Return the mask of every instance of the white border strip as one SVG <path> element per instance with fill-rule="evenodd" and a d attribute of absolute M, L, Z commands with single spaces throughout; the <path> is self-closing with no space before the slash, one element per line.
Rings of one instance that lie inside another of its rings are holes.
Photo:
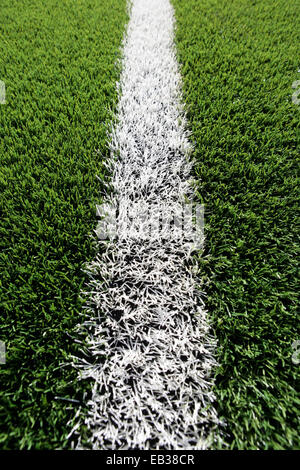
<path fill-rule="evenodd" d="M 90 432 L 92 449 L 206 449 L 211 442 L 212 432 L 219 424 L 213 402 L 211 370 L 216 364 L 214 357 L 215 342 L 210 333 L 202 301 L 196 293 L 194 274 L 195 266 L 184 238 L 162 240 L 156 233 L 145 240 L 138 240 L 127 237 L 108 242 L 105 251 L 89 267 L 91 278 L 87 311 L 88 317 L 84 325 L 90 331 L 88 342 L 91 355 L 101 358 L 94 365 L 81 361 L 81 378 L 93 378 L 92 398 L 88 403 L 89 411 L 84 423 Z M 112 137 L 111 154 L 113 195 L 108 202 L 116 207 L 123 201 L 135 203 L 144 201 L 149 205 L 162 201 L 173 206 L 192 196 L 190 180 L 191 163 L 187 159 L 191 149 L 185 129 L 184 113 L 180 101 L 180 77 L 173 44 L 174 16 L 169 0 L 134 0 L 124 48 L 123 67 L 120 84 L 121 93 L 118 109 L 118 121 Z M 80 436 L 76 448 L 81 448 Z"/>

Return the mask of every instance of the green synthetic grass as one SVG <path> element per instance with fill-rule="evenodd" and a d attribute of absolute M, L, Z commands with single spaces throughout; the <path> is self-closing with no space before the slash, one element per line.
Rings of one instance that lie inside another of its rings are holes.
<path fill-rule="evenodd" d="M 195 143 L 195 170 L 198 200 L 206 205 L 206 249 L 201 263 L 201 274 L 206 284 L 207 299 L 206 304 L 219 342 L 218 355 L 220 366 L 217 371 L 215 388 L 219 416 L 227 422 L 225 442 L 229 448 L 248 449 L 276 449 L 299 448 L 299 396 L 297 388 L 300 366 L 292 363 L 292 342 L 300 338 L 296 309 L 297 303 L 297 229 L 299 192 L 296 185 L 298 172 L 300 106 L 293 105 L 291 98 L 293 82 L 300 79 L 299 69 L 300 19 L 298 2 L 266 0 L 259 1 L 239 0 L 173 0 L 177 21 L 176 43 L 184 81 L 184 95 L 187 105 L 189 121 Z"/>
<path fill-rule="evenodd" d="M 297 386 L 300 365 L 291 363 L 292 343 L 300 337 L 296 316 L 297 260 L 296 230 L 299 193 L 296 188 L 300 109 L 291 102 L 292 83 L 300 79 L 299 34 L 299 13 L 296 2 L 229 0 L 173 0 L 177 19 L 176 41 L 184 79 L 184 92 L 195 148 L 198 199 L 206 205 L 206 256 L 201 262 L 207 297 L 206 304 L 219 341 L 216 391 L 219 416 L 227 422 L 225 442 L 229 448 L 299 448 L 299 402 Z M 0 337 L 7 345 L 7 365 L 0 365 L 0 449 L 22 448 L 49 449 L 66 447 L 67 420 L 73 416 L 77 406 L 54 400 L 55 395 L 81 400 L 83 390 L 72 369 L 58 366 L 80 351 L 71 337 L 81 311 L 80 290 L 86 278 L 80 268 L 95 254 L 88 235 L 95 226 L 95 206 L 103 185 L 94 175 L 108 177 L 100 162 L 107 154 L 106 129 L 114 110 L 118 69 L 115 65 L 126 20 L 125 0 L 48 0 L 2 0 L 0 10 L 0 80 L 6 81 L 7 105 L 0 105 L 0 271 Z"/>
<path fill-rule="evenodd" d="M 75 372 L 70 368 L 61 369 L 58 365 L 69 359 L 69 355 L 78 352 L 78 347 L 69 336 L 80 319 L 81 302 L 79 292 L 85 280 L 82 268 L 85 262 L 94 257 L 92 243 L 88 235 L 95 227 L 95 208 L 102 186 L 96 175 L 106 177 L 100 161 L 107 155 L 106 134 L 114 109 L 116 98 L 115 84 L 119 72 L 116 66 L 127 16 L 125 0 L 1 0 L 0 13 L 0 79 L 6 83 L 6 105 L 0 105 L 0 207 L 1 211 L 0 234 L 1 303 L 0 326 L 0 340 L 5 341 L 7 349 L 7 364 L 0 366 L 0 449 L 59 448 L 66 446 L 67 420 L 73 416 L 77 406 L 54 400 L 55 395 L 80 399 L 83 393 L 75 381 Z"/>

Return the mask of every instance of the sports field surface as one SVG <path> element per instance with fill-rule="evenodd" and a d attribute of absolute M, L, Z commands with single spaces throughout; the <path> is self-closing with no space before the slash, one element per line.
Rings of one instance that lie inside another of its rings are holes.
<path fill-rule="evenodd" d="M 0 447 L 5 448 L 56 448 L 66 445 L 67 425 L 70 403 L 54 400 L 55 395 L 77 399 L 76 373 L 70 368 L 59 368 L 76 350 L 76 344 L 70 336 L 79 319 L 82 304 L 78 296 L 86 278 L 81 268 L 93 255 L 92 241 L 88 236 L 96 226 L 95 207 L 103 187 L 96 175 L 105 181 L 107 172 L 100 164 L 107 155 L 106 135 L 112 118 L 117 95 L 115 84 L 119 74 L 116 64 L 127 19 L 126 2 L 122 0 L 86 1 L 2 0 L 0 12 L 1 77 L 6 83 L 6 104 L 0 106 L 0 142 L 1 164 L 0 174 L 1 234 L 1 339 L 5 339 L 7 351 L 7 364 L 0 367 L 0 392 L 1 396 L 0 419 Z"/>
<path fill-rule="evenodd" d="M 298 318 L 299 190 L 300 106 L 292 100 L 293 84 L 300 79 L 300 15 L 298 3 L 291 0 L 133 0 L 133 8 L 124 0 L 2 0 L 0 11 L 0 78 L 6 85 L 6 104 L 0 104 L 0 338 L 6 345 L 6 364 L 0 364 L 0 449 L 147 448 L 299 449 L 299 355 L 292 361 L 293 343 L 300 339 Z M 135 204 L 145 197 L 178 204 L 186 195 L 205 207 L 205 245 L 189 258 L 183 241 L 160 244 L 112 243 L 107 251 L 92 234 L 97 225 L 95 210 L 113 194 L 120 194 Z M 109 279 L 107 294 L 103 295 L 103 284 Z M 193 177 L 192 190 L 186 183 Z"/>
<path fill-rule="evenodd" d="M 215 389 L 220 417 L 226 418 L 230 446 L 241 449 L 268 448 L 290 448 L 299 446 L 299 367 L 291 361 L 292 343 L 299 338 L 299 322 L 297 318 L 299 275 L 297 271 L 299 250 L 299 164 L 300 134 L 299 130 L 300 108 L 291 101 L 292 83 L 300 78 L 299 68 L 300 18 L 296 2 L 272 1 L 174 0 L 177 23 L 176 43 L 184 82 L 184 96 L 187 106 L 189 123 L 195 143 L 195 170 L 199 199 L 206 204 L 206 249 L 202 256 L 202 271 L 200 275 L 207 293 L 206 306 L 209 310 L 219 344 L 217 380 Z"/>

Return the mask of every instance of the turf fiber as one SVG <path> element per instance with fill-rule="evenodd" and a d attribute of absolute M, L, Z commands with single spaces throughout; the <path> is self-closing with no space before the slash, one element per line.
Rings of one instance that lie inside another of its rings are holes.
<path fill-rule="evenodd" d="M 227 448 L 248 449 L 282 449 L 299 448 L 299 365 L 292 363 L 292 343 L 300 338 L 297 316 L 297 231 L 299 190 L 297 184 L 298 180 L 299 129 L 300 107 L 292 103 L 292 83 L 299 78 L 299 66 L 300 20 L 297 2 L 265 0 L 261 1 L 239 0 L 173 0 L 177 20 L 176 41 L 184 84 L 184 95 L 190 128 L 193 134 L 197 199 L 206 206 L 206 248 L 203 254 L 201 273 L 207 294 L 206 305 L 219 342 L 218 359 L 220 366 L 217 371 L 215 391 L 219 416 L 227 422 L 225 443 Z"/>
<path fill-rule="evenodd" d="M 0 11 L 0 79 L 6 83 L 6 105 L 0 105 L 0 207 L 1 211 L 0 240 L 1 297 L 0 338 L 7 345 L 7 364 L 0 367 L 0 449 L 49 449 L 65 447 L 70 403 L 54 400 L 55 396 L 80 399 L 83 391 L 75 381 L 76 373 L 71 369 L 58 367 L 73 354 L 78 353 L 78 347 L 71 337 L 74 327 L 80 320 L 81 301 L 78 294 L 86 278 L 81 268 L 94 254 L 92 240 L 87 236 L 95 227 L 95 205 L 103 188 L 100 180 L 108 177 L 100 162 L 107 154 L 106 133 L 113 114 L 116 98 L 115 83 L 120 73 L 116 65 L 127 16 L 125 0 L 48 0 L 2 0 Z"/>
<path fill-rule="evenodd" d="M 293 341 L 300 339 L 297 317 L 297 273 L 298 169 L 300 107 L 292 103 L 292 83 L 299 79 L 299 17 L 297 2 L 279 0 L 173 0 L 177 22 L 176 42 L 184 83 L 184 97 L 194 142 L 196 189 L 198 201 L 206 205 L 206 249 L 200 258 L 203 283 L 207 293 L 206 304 L 219 343 L 215 390 L 219 416 L 226 422 L 224 446 L 241 449 L 276 449 L 299 448 L 299 401 L 298 386 L 299 366 L 291 361 Z M 74 413 L 74 405 L 55 400 L 56 395 L 80 400 L 85 389 L 75 381 L 75 371 L 58 365 L 81 351 L 72 338 L 82 305 L 79 294 L 85 280 L 82 266 L 95 255 L 92 242 L 88 235 L 95 226 L 95 206 L 108 176 L 100 161 L 107 156 L 106 131 L 115 109 L 116 93 L 115 85 L 119 72 L 116 62 L 127 16 L 124 0 L 61 0 L 9 0 L 2 0 L 0 12 L 0 80 L 6 81 L 6 105 L 0 105 L 0 251 L 0 337 L 7 345 L 7 365 L 0 365 L 0 449 L 46 449 L 68 447 L 66 422 Z"/>

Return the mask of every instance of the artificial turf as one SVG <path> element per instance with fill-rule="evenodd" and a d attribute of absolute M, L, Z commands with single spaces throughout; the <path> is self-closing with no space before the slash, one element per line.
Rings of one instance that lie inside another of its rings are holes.
<path fill-rule="evenodd" d="M 299 365 L 292 362 L 292 342 L 300 339 L 299 324 L 297 317 L 297 260 L 298 248 L 297 231 L 299 191 L 297 184 L 299 177 L 298 171 L 300 106 L 293 104 L 291 99 L 293 82 L 300 79 L 299 69 L 300 17 L 297 2 L 282 0 L 251 1 L 247 0 L 173 0 L 177 22 L 176 41 L 184 84 L 184 98 L 195 147 L 194 153 L 197 201 L 205 204 L 206 247 L 201 260 L 201 275 L 207 293 L 206 304 L 219 344 L 215 391 L 219 416 L 226 422 L 224 447 L 242 449 L 278 449 L 299 448 Z"/>
<path fill-rule="evenodd" d="M 0 207 L 1 211 L 0 240 L 1 297 L 0 339 L 6 343 L 7 355 L 6 365 L 0 365 L 0 449 L 53 449 L 67 446 L 67 420 L 74 415 L 74 405 L 53 399 L 57 396 L 80 399 L 84 388 L 76 382 L 73 368 L 60 368 L 79 348 L 71 337 L 75 325 L 80 322 L 81 301 L 78 295 L 86 278 L 81 267 L 95 255 L 90 234 L 95 227 L 95 204 L 100 202 L 102 183 L 95 176 L 105 179 L 107 175 L 100 162 L 107 155 L 106 133 L 113 114 L 117 95 L 115 83 L 118 78 L 119 68 L 116 64 L 119 54 L 127 13 L 125 0 L 47 0 L 2 0 L 0 10 L 0 79 L 6 84 L 6 105 L 0 105 Z"/>
<path fill-rule="evenodd" d="M 198 200 L 206 206 L 206 249 L 201 261 L 201 273 L 207 294 L 206 305 L 219 342 L 215 392 L 219 415 L 227 423 L 224 446 L 241 449 L 299 448 L 299 398 L 297 387 L 300 366 L 292 362 L 292 342 L 300 338 L 296 317 L 297 299 L 297 247 L 296 230 L 299 192 L 296 188 L 300 108 L 291 102 L 292 83 L 299 79 L 299 15 L 296 2 L 261 0 L 173 0 L 177 20 L 176 43 L 184 81 L 184 95 L 195 146 L 195 171 Z M 89 234 L 95 226 L 95 208 L 103 184 L 94 176 L 108 177 L 100 161 L 107 155 L 106 130 L 115 108 L 118 69 L 115 65 L 126 20 L 125 0 L 55 0 L 2 0 L 0 12 L 0 79 L 6 83 L 6 105 L 0 105 L 0 250 L 0 339 L 7 344 L 7 364 L 0 367 L 0 448 L 52 449 L 67 447 L 67 420 L 74 415 L 74 405 L 54 400 L 55 395 L 81 400 L 83 389 L 71 368 L 59 368 L 79 348 L 70 336 L 79 319 L 82 303 L 78 294 L 86 278 L 80 268 L 95 254 Z"/>

